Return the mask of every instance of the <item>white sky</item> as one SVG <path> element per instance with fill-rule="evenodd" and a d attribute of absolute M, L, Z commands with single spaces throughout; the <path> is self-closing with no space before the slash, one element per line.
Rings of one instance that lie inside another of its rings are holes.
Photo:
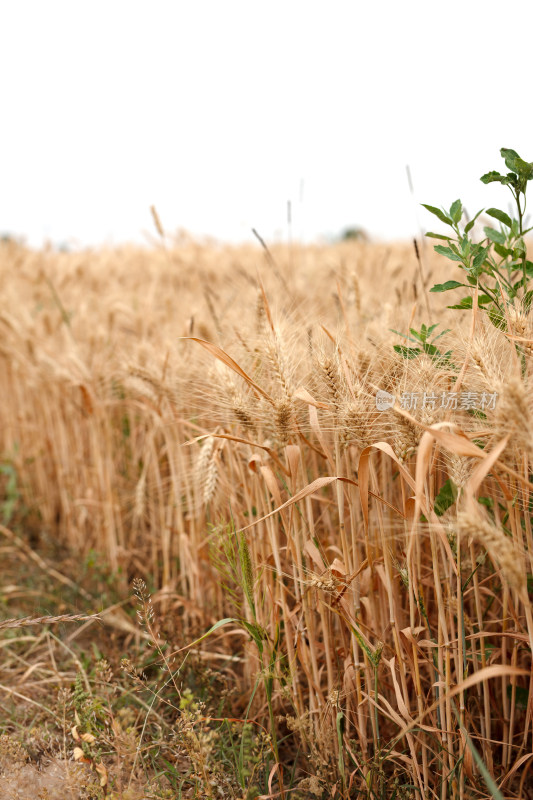
<path fill-rule="evenodd" d="M 287 239 L 287 201 L 292 201 L 292 238 L 309 240 L 339 233 L 346 226 L 361 226 L 376 238 L 405 238 L 440 225 L 417 202 L 448 206 L 459 196 L 471 212 L 493 205 L 509 208 L 510 192 L 499 185 L 483 186 L 478 177 L 491 169 L 506 171 L 498 149 L 510 146 L 528 161 L 533 159 L 533 115 L 530 44 L 533 4 L 528 0 L 446 0 L 379 0 L 260 0 L 3 0 L 0 27 L 1 116 L 0 121 L 0 232 L 20 235 L 36 246 L 46 239 L 88 245 L 146 240 L 142 231 L 154 231 L 148 207 L 154 203 L 168 232 L 181 228 L 231 241 L 249 240 L 254 226 L 267 241 Z M 405 165 L 410 165 L 417 203 L 409 193 Z"/>

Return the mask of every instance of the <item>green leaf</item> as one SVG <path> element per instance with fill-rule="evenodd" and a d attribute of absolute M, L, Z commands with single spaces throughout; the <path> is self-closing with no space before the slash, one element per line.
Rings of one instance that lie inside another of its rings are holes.
<path fill-rule="evenodd" d="M 494 507 L 494 502 L 493 498 L 489 497 L 478 497 L 478 502 L 483 505 L 489 509 L 493 509 Z"/>
<path fill-rule="evenodd" d="M 348 624 L 353 634 L 357 640 L 362 649 L 366 654 L 371 662 L 372 664 L 375 661 L 373 652 L 367 644 L 358 629 L 348 622 Z"/>
<path fill-rule="evenodd" d="M 506 242 L 506 235 L 502 232 L 492 228 L 488 226 L 484 226 L 484 231 L 486 235 L 491 241 L 499 244 L 503 246 Z"/>
<path fill-rule="evenodd" d="M 465 727 L 462 722 L 454 702 L 452 700 L 452 709 L 466 741 L 466 745 L 471 752 L 474 761 L 478 769 L 481 774 L 493 800 L 506 800 L 503 796 L 472 741 Z"/>
<path fill-rule="evenodd" d="M 436 252 L 445 256 L 451 260 L 459 262 L 462 262 L 462 257 L 453 252 L 452 247 L 445 247 L 441 245 L 434 246 L 435 253 Z"/>
<path fill-rule="evenodd" d="M 445 241 L 449 241 L 450 237 L 432 232 L 427 232 L 425 235 L 426 237 L 431 238 L 439 239 Z"/>
<path fill-rule="evenodd" d="M 426 332 L 425 325 L 422 325 L 422 328 L 420 333 L 415 329 L 411 328 L 409 329 L 411 334 L 420 342 L 424 342 L 426 337 L 425 334 Z"/>
<path fill-rule="evenodd" d="M 420 204 L 425 208 L 440 219 L 444 223 L 453 227 L 453 222 L 451 218 L 444 212 L 440 209 L 426 204 Z"/>
<path fill-rule="evenodd" d="M 533 298 L 533 290 L 530 290 L 524 294 L 523 301 L 523 305 L 526 312 L 527 313 L 531 312 L 530 311 Z"/>
<path fill-rule="evenodd" d="M 461 219 L 463 213 L 462 204 L 459 198 L 451 205 L 450 209 L 449 214 L 452 219 L 457 224 Z"/>
<path fill-rule="evenodd" d="M 481 248 L 475 257 L 473 261 L 473 265 L 474 271 L 481 267 L 487 256 L 489 249 L 490 251 L 490 246 L 484 247 L 486 248 Z"/>
<path fill-rule="evenodd" d="M 512 221 L 509 215 L 499 209 L 495 208 L 490 208 L 485 211 L 488 215 L 496 219 L 511 229 Z"/>
<path fill-rule="evenodd" d="M 533 163 L 526 162 L 512 149 L 501 148 L 500 152 L 505 161 L 507 167 L 511 170 L 519 175 L 527 181 L 533 179 Z"/>
<path fill-rule="evenodd" d="M 483 209 L 481 209 L 481 210 L 477 212 L 475 216 L 468 222 L 464 229 L 464 233 L 467 234 L 473 227 L 477 219 L 483 211 Z"/>
<path fill-rule="evenodd" d="M 405 335 L 400 332 L 399 332 L 394 329 L 388 329 L 392 332 L 398 335 L 402 338 L 413 342 L 416 344 L 417 343 L 416 340 L 409 336 Z"/>
<path fill-rule="evenodd" d="M 488 310 L 488 315 L 491 322 L 495 327 L 501 330 L 506 330 L 507 326 L 505 318 L 498 309 L 493 308 Z"/>
<path fill-rule="evenodd" d="M 434 506 L 434 510 L 437 516 L 442 516 L 448 508 L 450 508 L 455 502 L 459 491 L 451 479 L 448 479 L 444 484 L 435 499 Z"/>
<path fill-rule="evenodd" d="M 437 284 L 429 290 L 432 292 L 442 292 L 451 290 L 465 285 L 456 281 L 451 280 L 441 284 Z"/>
<path fill-rule="evenodd" d="M 466 297 L 461 300 L 459 304 L 448 306 L 446 308 L 453 309 L 457 309 L 462 310 L 467 309 L 471 309 L 473 305 L 472 297 Z"/>
<path fill-rule="evenodd" d="M 499 172 L 495 171 L 490 171 L 482 176 L 480 179 L 483 183 L 488 184 L 492 182 L 503 182 L 503 176 Z"/>
<path fill-rule="evenodd" d="M 264 629 L 258 624 L 250 623 L 242 618 L 239 623 L 246 629 L 250 636 L 253 640 L 258 648 L 258 649 L 262 654 L 263 648 L 263 641 L 268 638 L 266 633 Z"/>
<path fill-rule="evenodd" d="M 191 643 L 186 645 L 183 649 L 187 649 L 195 646 L 206 638 L 216 630 L 222 626 L 231 623 L 236 623 L 240 621 L 235 618 L 225 618 L 218 621 L 205 633 L 200 637 Z"/>
<path fill-rule="evenodd" d="M 472 250 L 476 247 L 467 237 L 463 237 L 460 242 L 461 251 L 460 251 L 451 245 L 452 248 L 457 254 L 462 256 L 463 263 L 468 263 Z"/>
<path fill-rule="evenodd" d="M 510 170 L 517 171 L 514 161 L 515 162 L 516 160 L 521 161 L 520 157 L 516 151 L 512 149 L 506 148 L 500 148 L 500 153 L 502 158 L 504 158 L 506 165 Z"/>
<path fill-rule="evenodd" d="M 469 408 L 468 410 L 467 408 L 467 413 L 471 416 L 475 417 L 477 419 L 487 420 L 487 415 L 479 409 L 473 408 Z"/>
<path fill-rule="evenodd" d="M 508 185 L 510 184 L 516 187 L 518 184 L 518 179 L 517 175 L 513 173 L 509 173 L 507 176 L 503 176 L 496 171 L 492 171 L 482 176 L 480 180 L 484 183 L 487 184 L 494 182 L 499 182 L 503 185 Z"/>
<path fill-rule="evenodd" d="M 517 175 L 513 172 L 508 173 L 502 181 L 502 184 L 507 185 L 512 185 L 515 189 L 519 188 L 519 180 Z"/>
<path fill-rule="evenodd" d="M 452 306 L 448 306 L 448 308 L 453 308 L 462 309 L 466 308 L 470 309 L 473 305 L 473 297 L 466 297 L 461 300 L 459 304 Z M 483 307 L 483 306 L 493 302 L 493 298 L 486 294 L 478 295 L 478 307 Z"/>
<path fill-rule="evenodd" d="M 441 332 L 435 337 L 434 336 L 433 342 L 435 342 L 436 341 L 447 333 L 451 331 L 451 329 L 446 329 Z M 436 326 L 432 326 L 432 328 L 433 330 L 433 327 L 437 327 Z"/>
<path fill-rule="evenodd" d="M 517 708 L 523 709 L 527 709 L 528 705 L 529 697 L 529 692 L 527 688 L 516 686 L 515 689 L 515 703 Z M 507 688 L 507 695 L 510 701 L 512 699 L 513 688 L 510 684 Z"/>
<path fill-rule="evenodd" d="M 502 245 L 495 243 L 494 248 L 495 252 L 502 258 L 506 258 L 512 255 L 512 250 L 506 247 L 500 246 Z"/>
<path fill-rule="evenodd" d="M 526 247 L 523 239 L 519 238 L 517 241 L 513 249 L 513 253 L 514 257 L 518 258 L 522 258 L 526 253 Z"/>
<path fill-rule="evenodd" d="M 406 346 L 400 345 L 394 345 L 393 347 L 395 351 L 401 355 L 405 358 L 410 359 L 414 358 L 421 353 L 420 348 L 411 348 Z"/>

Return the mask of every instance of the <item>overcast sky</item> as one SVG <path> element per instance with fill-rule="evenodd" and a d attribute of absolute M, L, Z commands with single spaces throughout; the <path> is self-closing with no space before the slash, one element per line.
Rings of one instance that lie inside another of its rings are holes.
<path fill-rule="evenodd" d="M 478 179 L 486 171 L 505 168 L 498 152 L 501 146 L 513 148 L 526 160 L 533 160 L 530 35 L 533 28 L 533 3 L 525 1 L 455 0 L 440 4 L 429 0 L 351 0 L 149 0 L 20 0 L 2 3 L 0 31 L 1 117 L 0 232 L 17 235 L 36 245 L 46 241 L 84 245 L 146 240 L 142 231 L 154 231 L 148 207 L 154 203 L 167 231 L 181 229 L 230 241 L 248 240 L 254 226 L 268 242 L 288 238 L 287 203 L 292 202 L 292 238 L 308 240 L 339 234 L 344 227 L 364 227 L 374 239 L 406 238 L 439 225 L 417 203 L 449 205 L 459 196 L 471 212 L 496 204 L 507 209 L 511 194 L 500 185 L 483 186 Z M 410 195 L 405 165 L 410 164 L 415 199 Z"/>

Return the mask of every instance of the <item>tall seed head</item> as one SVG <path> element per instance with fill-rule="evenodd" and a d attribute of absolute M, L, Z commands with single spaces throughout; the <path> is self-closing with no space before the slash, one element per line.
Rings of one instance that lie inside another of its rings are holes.
<path fill-rule="evenodd" d="M 533 340 L 533 328 L 531 314 L 520 309 L 511 306 L 507 308 L 509 317 L 510 325 L 513 334 L 523 339 Z M 529 356 L 533 355 L 533 346 L 528 342 L 519 342 L 518 344 L 524 351 Z"/>
<path fill-rule="evenodd" d="M 449 476 L 457 488 L 464 488 L 471 474 L 473 467 L 473 459 L 461 456 L 454 453 L 447 453 L 445 457 L 448 469 Z"/>
<path fill-rule="evenodd" d="M 338 355 L 336 353 L 335 357 L 324 356 L 319 362 L 323 380 L 329 401 L 333 407 L 335 418 L 338 418 L 343 401 L 344 393 L 343 388 L 343 383 Z"/>
<path fill-rule="evenodd" d="M 205 440 L 197 460 L 196 471 L 196 477 L 200 487 L 202 501 L 205 506 L 209 504 L 213 497 L 215 492 L 218 474 L 218 466 L 216 458 L 215 445 L 216 441 L 213 436 L 209 436 Z"/>
<path fill-rule="evenodd" d="M 505 578 L 513 589 L 520 590 L 524 588 L 524 573 L 521 567 L 521 559 L 511 539 L 505 534 L 501 528 L 497 527 L 479 514 L 474 514 L 469 511 L 462 511 L 458 513 L 456 526 L 462 537 L 471 538 L 487 550 L 492 560 L 499 565 Z"/>
<path fill-rule="evenodd" d="M 243 589 L 251 611 L 255 613 L 255 606 L 253 596 L 253 592 L 254 582 L 252 560 L 250 551 L 245 534 L 241 531 L 238 541 L 239 557 L 243 582 Z"/>
<path fill-rule="evenodd" d="M 397 456 L 402 462 L 406 460 L 416 451 L 422 435 L 423 430 L 412 423 L 399 414 L 395 414 L 395 419 L 392 433 L 393 437 L 393 449 Z"/>
<path fill-rule="evenodd" d="M 533 441 L 532 424 L 527 387 L 519 376 L 513 375 L 497 384 L 497 399 L 493 416 L 494 430 L 494 436 L 499 439 L 510 433 L 512 437 L 511 442 L 520 450 L 524 450 L 531 455 L 533 451 Z"/>
<path fill-rule="evenodd" d="M 285 446 L 289 441 L 293 420 L 293 401 L 286 397 L 276 400 L 274 406 L 274 420 L 276 432 L 278 438 L 281 446 Z"/>

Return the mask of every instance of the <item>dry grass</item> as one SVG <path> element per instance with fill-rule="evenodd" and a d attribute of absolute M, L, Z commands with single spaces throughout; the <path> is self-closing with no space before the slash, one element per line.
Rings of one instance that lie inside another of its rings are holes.
<path fill-rule="evenodd" d="M 533 548 L 530 499 L 531 409 L 529 349 L 520 358 L 506 334 L 465 313 L 446 311 L 441 295 L 431 295 L 433 319 L 428 319 L 415 254 L 409 247 L 350 242 L 328 247 L 273 248 L 270 260 L 256 247 L 226 248 L 183 241 L 156 249 L 67 254 L 29 251 L 11 242 L 1 245 L 0 365 L 5 379 L 0 421 L 4 489 L 4 539 L 35 563 L 44 536 L 82 563 L 98 553 L 110 568 L 117 592 L 126 597 L 136 576 L 156 589 L 157 615 L 137 582 L 144 629 L 157 646 L 162 667 L 172 676 L 171 652 L 211 661 L 235 690 L 232 713 L 264 731 L 251 775 L 235 767 L 236 789 L 228 778 L 224 796 L 423 798 L 527 797 L 532 744 L 530 679 L 533 626 L 528 592 Z M 214 797 L 215 747 L 204 712 L 175 685 L 174 727 L 196 772 L 179 796 Z M 451 364 L 439 365 L 426 356 L 405 360 L 392 346 L 404 343 L 390 328 L 405 332 L 424 323 L 450 328 L 441 350 L 452 350 Z M 451 392 L 498 393 L 496 405 L 480 416 L 459 408 L 420 407 L 422 394 Z M 419 395 L 418 408 L 376 410 L 376 389 Z M 423 254 L 427 285 L 449 277 L 430 251 Z M 513 311 L 511 330 L 522 337 L 531 327 L 528 317 Z M 46 564 L 50 579 L 66 585 L 76 577 Z M 455 501 L 444 509 L 442 489 L 450 478 Z"/>

